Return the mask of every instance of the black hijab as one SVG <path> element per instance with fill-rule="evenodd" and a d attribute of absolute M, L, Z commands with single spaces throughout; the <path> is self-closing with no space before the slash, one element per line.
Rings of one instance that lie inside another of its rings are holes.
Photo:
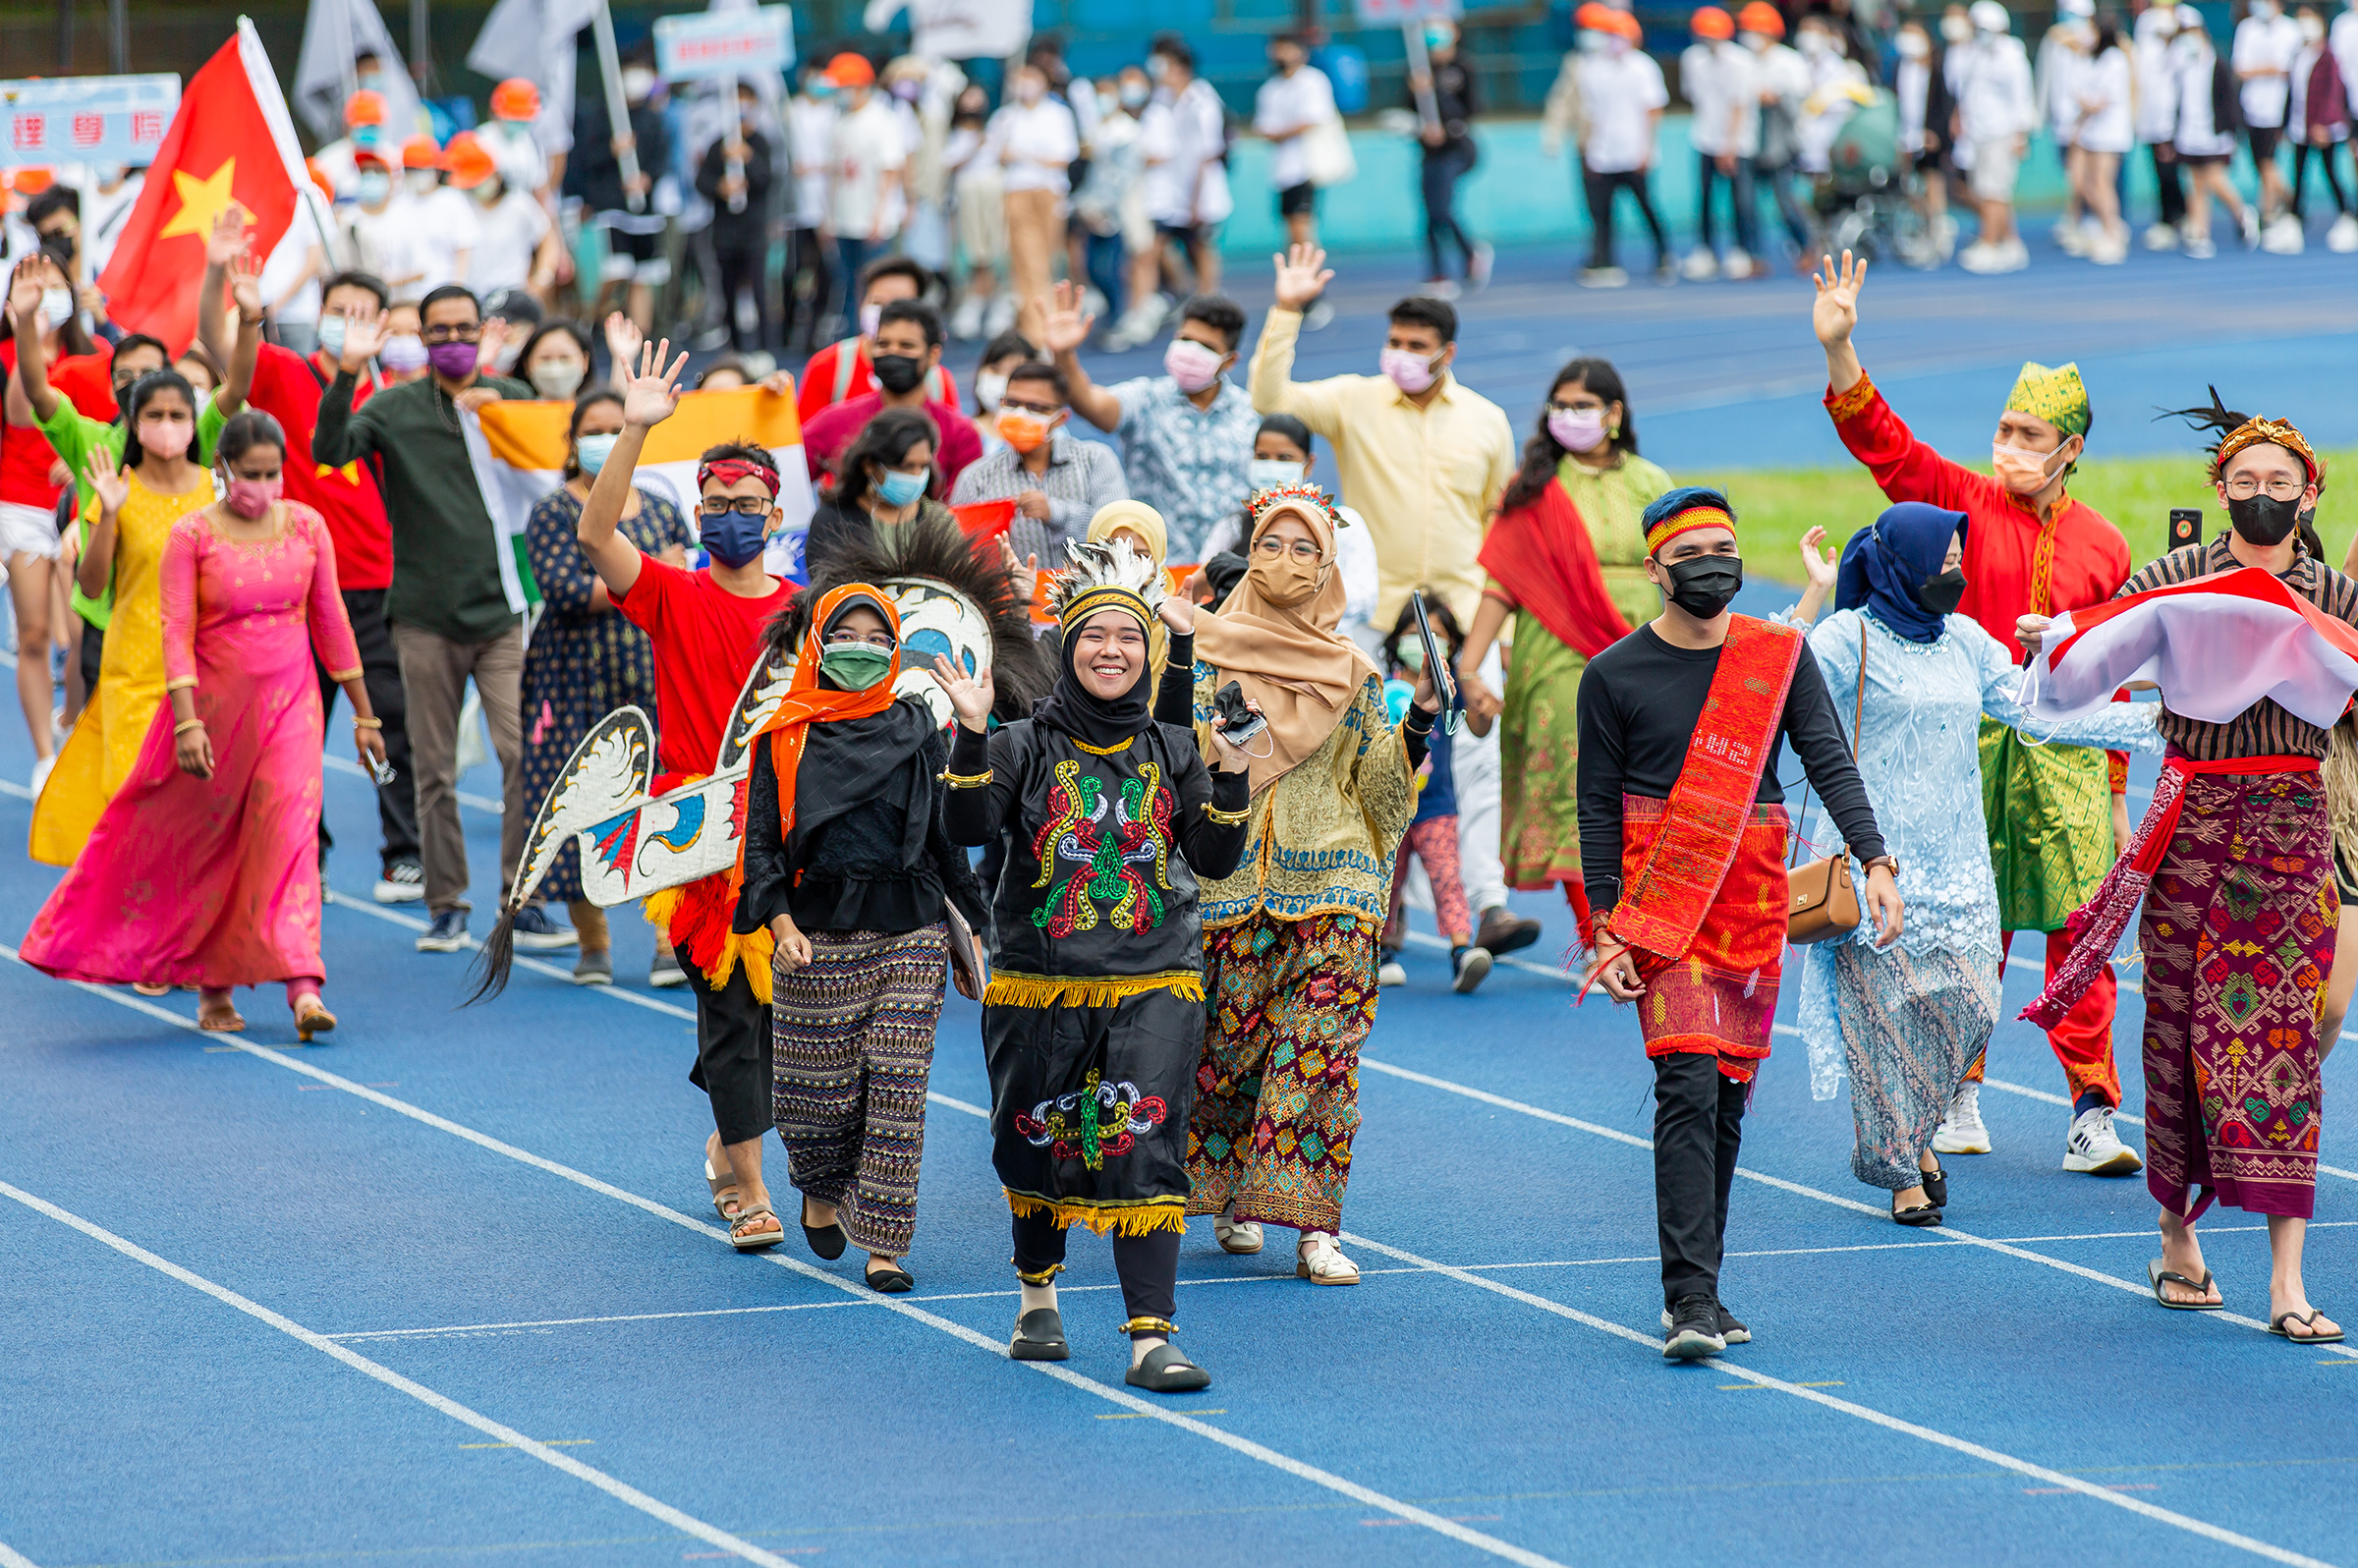
<path fill-rule="evenodd" d="M 863 717 L 812 722 L 798 771 L 792 839 L 798 857 L 810 834 L 826 823 L 874 803 L 896 809 L 903 817 L 902 867 L 913 866 L 923 855 L 931 815 L 931 776 L 924 753 L 940 728 L 929 705 L 921 698 L 904 695 L 879 711 Z M 814 642 L 823 649 L 825 634 L 856 606 L 878 611 L 890 626 L 894 619 L 879 602 L 862 592 L 843 599 Z M 822 672 L 817 678 L 822 685 L 834 685 Z"/>
<path fill-rule="evenodd" d="M 1062 636 L 1061 672 L 1053 691 L 1034 707 L 1032 717 L 1037 726 L 1063 732 L 1081 744 L 1101 751 L 1112 750 L 1152 727 L 1150 672 L 1142 652 L 1140 673 L 1128 691 L 1112 699 L 1097 698 L 1080 679 L 1073 665 L 1079 633 L 1095 615 L 1092 615 Z M 1097 612 L 1128 615 L 1126 611 L 1110 609 Z"/>

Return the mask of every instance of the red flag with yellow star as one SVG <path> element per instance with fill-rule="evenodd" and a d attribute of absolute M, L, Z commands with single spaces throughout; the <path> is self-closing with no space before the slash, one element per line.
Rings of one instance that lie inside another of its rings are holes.
<path fill-rule="evenodd" d="M 218 214 L 234 201 L 247 209 L 254 253 L 267 257 L 296 216 L 301 156 L 290 117 L 260 40 L 243 18 L 237 35 L 190 80 L 99 286 L 108 299 L 108 314 L 121 328 L 153 335 L 179 353 L 196 335 L 206 241 Z"/>

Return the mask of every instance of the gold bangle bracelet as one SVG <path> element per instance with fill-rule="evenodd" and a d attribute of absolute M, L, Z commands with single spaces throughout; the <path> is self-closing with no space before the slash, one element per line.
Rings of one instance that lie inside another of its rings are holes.
<path fill-rule="evenodd" d="M 973 775 L 961 775 L 947 771 L 938 777 L 952 789 L 973 789 L 987 786 L 991 781 L 992 773 L 987 769 L 981 773 Z"/>
<path fill-rule="evenodd" d="M 379 717 L 355 715 L 351 721 L 356 728 L 382 730 L 383 722 Z"/>
<path fill-rule="evenodd" d="M 205 721 L 200 718 L 194 717 L 177 723 L 174 732 L 176 736 L 192 731 L 205 728 Z"/>
<path fill-rule="evenodd" d="M 1210 821 L 1219 825 L 1235 825 L 1247 821 L 1251 814 L 1250 806 L 1246 810 L 1235 812 L 1225 812 L 1207 802 L 1203 808 Z"/>

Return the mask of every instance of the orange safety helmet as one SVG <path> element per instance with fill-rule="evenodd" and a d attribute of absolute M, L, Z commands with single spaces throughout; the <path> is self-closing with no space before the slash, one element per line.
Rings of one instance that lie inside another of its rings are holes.
<path fill-rule="evenodd" d="M 440 155 L 438 166 L 449 173 L 450 184 L 462 190 L 473 190 L 496 175 L 497 169 L 492 156 L 472 132 L 460 132 L 453 137 Z"/>
<path fill-rule="evenodd" d="M 373 90 L 364 89 L 354 92 L 345 104 L 344 123 L 348 130 L 364 125 L 380 126 L 385 122 L 387 107 L 384 95 Z"/>
<path fill-rule="evenodd" d="M 490 95 L 490 105 L 493 116 L 501 121 L 532 122 L 541 113 L 542 101 L 537 85 L 527 78 L 510 78 L 498 84 Z"/>
<path fill-rule="evenodd" d="M 1631 12 L 1614 9 L 1609 12 L 1610 22 L 1607 29 L 1619 34 L 1634 44 L 1643 42 L 1643 26 Z"/>
<path fill-rule="evenodd" d="M 872 85 L 876 80 L 873 64 L 865 55 L 847 51 L 834 56 L 828 63 L 825 73 L 826 79 L 838 88 Z"/>
<path fill-rule="evenodd" d="M 1586 0 L 1575 11 L 1574 20 L 1577 27 L 1586 30 L 1604 31 L 1614 30 L 1610 19 L 1613 9 L 1598 0 Z"/>
<path fill-rule="evenodd" d="M 24 196 L 35 196 L 49 189 L 54 182 L 54 172 L 46 166 L 26 166 L 16 169 L 7 180 L 8 187 L 17 195 Z"/>
<path fill-rule="evenodd" d="M 421 134 L 411 138 L 402 144 L 402 161 L 405 169 L 431 169 L 437 167 L 441 150 L 430 135 Z"/>
<path fill-rule="evenodd" d="M 1736 24 L 1741 30 L 1781 38 L 1786 30 L 1782 14 L 1767 0 L 1750 0 L 1736 15 Z"/>
<path fill-rule="evenodd" d="M 1715 40 L 1725 40 L 1733 37 L 1735 30 L 1734 19 L 1718 6 L 1708 5 L 1697 8 L 1690 20 L 1691 29 L 1696 36 Z"/>

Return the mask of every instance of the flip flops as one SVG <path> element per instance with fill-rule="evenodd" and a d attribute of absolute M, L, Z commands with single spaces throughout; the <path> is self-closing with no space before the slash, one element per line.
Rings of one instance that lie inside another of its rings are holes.
<path fill-rule="evenodd" d="M 2324 1316 L 2322 1310 L 2313 1310 L 2306 1314 L 2287 1312 L 2273 1318 L 2269 1326 L 2269 1332 L 2297 1344 L 2318 1345 L 2339 1343 L 2345 1337 L 2339 1328 L 2324 1333 L 2293 1333 L 2284 1326 L 2288 1322 L 2297 1323 L 2305 1327 L 2313 1327 L 2319 1318 Z"/>
<path fill-rule="evenodd" d="M 2164 1260 L 2155 1259 L 2149 1261 L 2149 1277 L 2157 1303 L 2169 1310 L 2188 1311 L 2219 1311 L 2223 1309 L 2223 1301 L 2174 1301 L 2167 1298 L 2162 1289 L 2165 1283 L 2176 1284 L 2199 1295 L 2211 1291 L 2215 1276 L 2208 1270 L 2199 1282 L 2180 1273 L 2164 1269 Z"/>

